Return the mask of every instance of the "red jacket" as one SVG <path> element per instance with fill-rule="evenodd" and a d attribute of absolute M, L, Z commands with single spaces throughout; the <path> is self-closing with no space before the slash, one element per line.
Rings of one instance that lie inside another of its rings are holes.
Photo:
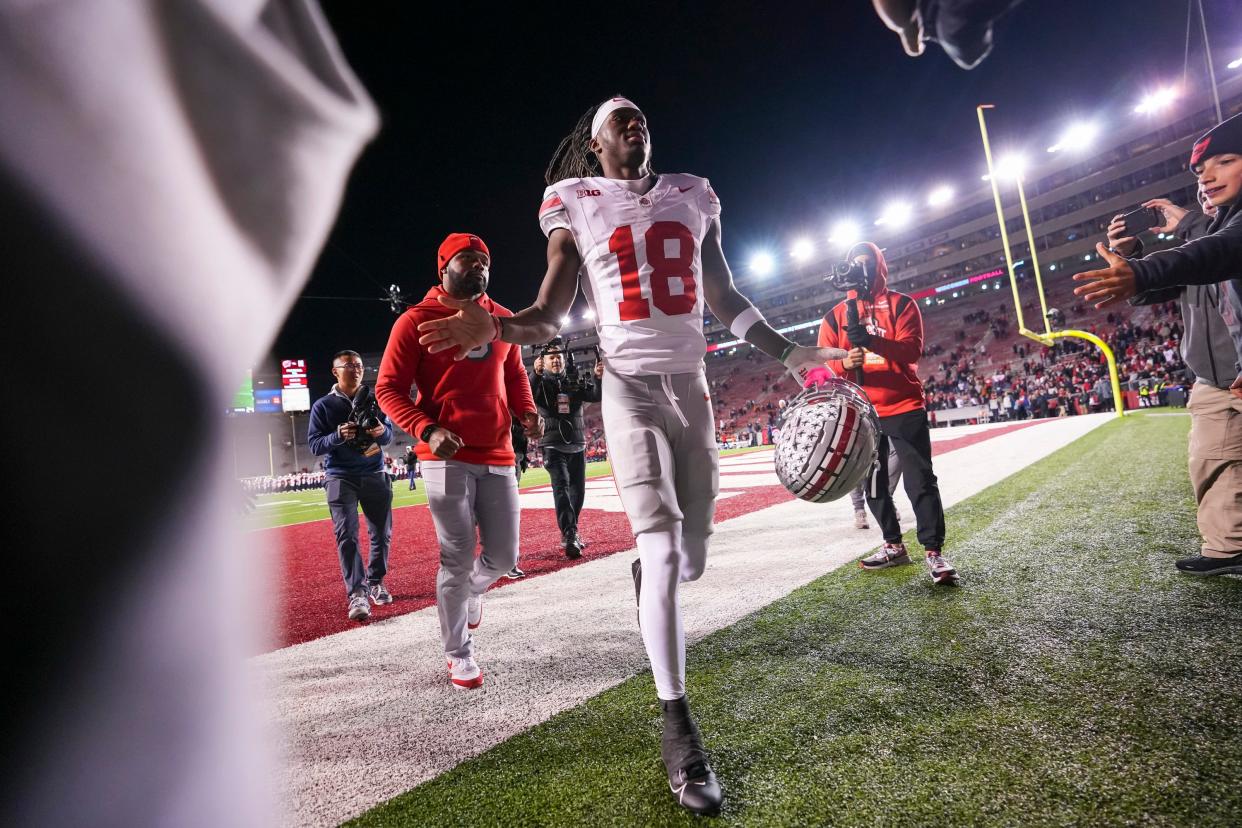
<path fill-rule="evenodd" d="M 516 461 L 510 435 L 511 414 L 519 416 L 536 411 L 518 346 L 499 341 L 483 346 L 461 361 L 454 361 L 455 348 L 431 355 L 419 342 L 419 323 L 452 315 L 457 312 L 437 302 L 437 297 L 446 293 L 435 285 L 420 303 L 410 308 L 397 319 L 384 352 L 374 392 L 383 412 L 408 434 L 417 438 L 428 425 L 436 424 L 458 435 L 465 442 L 452 459 L 479 465 L 511 465 Z M 513 313 L 493 302 L 485 294 L 476 301 L 488 312 L 510 317 Z M 421 460 L 437 460 L 425 443 L 419 442 L 414 450 Z M 411 386 L 417 387 L 417 398 L 411 399 Z"/>
<path fill-rule="evenodd" d="M 867 347 L 863 367 L 863 387 L 881 418 L 924 408 L 923 389 L 916 372 L 916 365 L 923 348 L 923 324 L 917 303 L 908 295 L 887 289 L 887 264 L 878 247 L 868 243 L 877 259 L 878 266 L 873 278 L 870 300 L 859 299 L 854 291 L 849 292 L 846 300 L 833 307 L 821 323 L 818 340 L 820 346 L 852 349 L 846 335 L 848 302 L 857 302 L 860 320 L 873 336 Z M 844 369 L 842 360 L 826 363 L 830 369 L 850 381 L 857 381 L 857 371 Z"/>

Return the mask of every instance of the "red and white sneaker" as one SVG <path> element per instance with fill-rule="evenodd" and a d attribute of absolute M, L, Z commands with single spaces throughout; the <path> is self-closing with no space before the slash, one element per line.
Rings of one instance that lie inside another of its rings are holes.
<path fill-rule="evenodd" d="M 872 555 L 862 559 L 860 563 L 861 568 L 869 570 L 876 570 L 898 565 L 907 564 L 911 562 L 906 548 L 903 543 L 891 544 L 885 543 L 881 549 Z"/>
<path fill-rule="evenodd" d="M 471 595 L 467 601 L 467 625 L 470 630 L 475 630 L 481 625 L 482 615 L 482 608 L 481 603 L 482 595 Z"/>
<path fill-rule="evenodd" d="M 451 682 L 456 689 L 473 689 L 483 686 L 483 672 L 472 656 L 457 658 L 449 656 L 447 660 L 447 665 Z"/>
<path fill-rule="evenodd" d="M 958 583 L 959 579 L 958 573 L 949 561 L 943 557 L 938 550 L 926 550 L 926 560 L 932 580 L 936 584 L 953 584 Z"/>

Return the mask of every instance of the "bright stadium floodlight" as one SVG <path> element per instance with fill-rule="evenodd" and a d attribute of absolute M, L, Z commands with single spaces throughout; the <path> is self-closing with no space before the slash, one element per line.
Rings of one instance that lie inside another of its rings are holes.
<path fill-rule="evenodd" d="M 1237 69 L 1242 67 L 1242 57 L 1240 57 L 1227 64 L 1227 69 Z"/>
<path fill-rule="evenodd" d="M 758 252 L 751 257 L 750 262 L 750 269 L 756 274 L 760 276 L 765 276 L 770 274 L 774 268 L 774 262 L 773 258 L 769 253 L 763 252 Z"/>
<path fill-rule="evenodd" d="M 595 319 L 595 312 L 589 308 L 583 312 L 583 316 L 584 320 L 591 321 Z"/>
<path fill-rule="evenodd" d="M 1026 160 L 1021 154 L 1011 154 L 998 160 L 995 166 L 995 172 L 998 177 L 1003 180 L 1015 180 L 1022 175 L 1026 165 Z"/>
<path fill-rule="evenodd" d="M 894 202 L 887 205 L 880 217 L 876 220 L 875 225 L 880 226 L 886 225 L 893 227 L 901 227 L 908 223 L 912 216 L 913 209 L 910 204 L 903 202 Z"/>
<path fill-rule="evenodd" d="M 569 324 L 572 320 L 572 316 L 568 314 L 562 318 L 561 323 L 563 325 Z"/>
<path fill-rule="evenodd" d="M 927 201 L 928 205 L 933 207 L 945 205 L 951 201 L 954 195 L 954 191 L 952 187 L 948 185 L 939 185 L 929 193 Z"/>
<path fill-rule="evenodd" d="M 792 246 L 790 254 L 794 260 L 801 262 L 807 261 L 814 254 L 814 247 L 810 239 L 797 239 Z"/>
<path fill-rule="evenodd" d="M 1091 122 L 1080 122 L 1070 125 L 1060 137 L 1057 143 L 1047 148 L 1048 153 L 1055 153 L 1063 150 L 1078 151 L 1086 149 L 1094 140 L 1099 130 L 1098 124 Z"/>
<path fill-rule="evenodd" d="M 1166 108 L 1177 98 L 1177 90 L 1172 87 L 1163 87 L 1155 92 L 1146 94 L 1140 103 L 1134 110 L 1137 114 L 1153 114 Z"/>
<path fill-rule="evenodd" d="M 861 240 L 862 236 L 861 228 L 855 221 L 843 220 L 833 226 L 829 239 L 829 243 L 839 247 L 849 247 Z"/>

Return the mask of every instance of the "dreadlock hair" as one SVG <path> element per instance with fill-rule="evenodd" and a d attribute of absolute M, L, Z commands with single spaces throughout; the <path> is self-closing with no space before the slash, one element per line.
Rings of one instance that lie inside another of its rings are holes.
<path fill-rule="evenodd" d="M 589 146 L 592 139 L 591 126 L 600 104 L 596 104 L 588 109 L 578 120 L 573 129 L 558 145 L 545 171 L 545 183 L 549 186 L 563 179 L 593 177 L 602 175 L 599 159 Z"/>
<path fill-rule="evenodd" d="M 545 183 L 550 186 L 558 181 L 570 178 L 593 177 L 599 175 L 600 169 L 599 160 L 589 148 L 589 143 L 592 138 L 590 130 L 593 119 L 599 105 L 592 106 L 579 118 L 572 131 L 560 141 L 545 171 Z"/>

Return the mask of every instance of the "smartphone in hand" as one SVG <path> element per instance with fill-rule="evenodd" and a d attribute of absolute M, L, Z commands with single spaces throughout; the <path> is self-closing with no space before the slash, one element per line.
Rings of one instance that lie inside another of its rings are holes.
<path fill-rule="evenodd" d="M 1124 222 L 1124 237 L 1133 237 L 1146 230 L 1163 224 L 1164 220 L 1162 211 L 1155 207 L 1143 207 L 1121 215 Z"/>

